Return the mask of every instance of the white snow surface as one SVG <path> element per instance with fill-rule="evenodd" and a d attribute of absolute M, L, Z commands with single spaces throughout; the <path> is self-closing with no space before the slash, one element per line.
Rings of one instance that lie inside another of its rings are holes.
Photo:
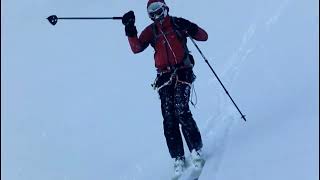
<path fill-rule="evenodd" d="M 121 22 L 116 20 L 59 20 L 55 27 L 51 25 L 45 19 L 50 15 L 55 14 L 60 17 L 76 17 L 121 16 L 129 10 L 134 10 L 136 17 L 136 25 L 139 32 L 151 22 L 148 18 L 146 10 L 146 1 L 136 0 L 125 1 L 79 0 L 31 0 L 27 1 L 15 0 L 2 0 L 1 5 L 1 131 L 1 179 L 6 180 L 168 180 L 172 174 L 172 161 L 169 156 L 162 129 L 162 120 L 158 95 L 150 86 L 155 77 L 152 47 L 135 56 L 131 51 Z M 244 122 L 216 79 L 190 41 L 188 44 L 197 62 L 194 70 L 197 76 L 195 84 L 198 100 L 196 108 L 191 108 L 203 137 L 205 154 L 207 161 L 199 180 L 315 180 L 319 178 L 319 35 L 319 0 L 265 0 L 219 1 L 204 0 L 194 1 L 167 1 L 171 15 L 184 17 L 196 23 L 208 32 L 210 38 L 205 42 L 197 42 L 205 55 L 237 104 L 246 116 L 248 121 Z"/>

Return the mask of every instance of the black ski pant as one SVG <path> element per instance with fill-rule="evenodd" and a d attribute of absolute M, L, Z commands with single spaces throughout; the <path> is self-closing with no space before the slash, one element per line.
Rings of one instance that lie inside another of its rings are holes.
<path fill-rule="evenodd" d="M 170 84 L 163 87 L 159 90 L 159 93 L 161 101 L 161 107 L 163 118 L 164 118 L 163 123 L 164 133 L 169 151 L 172 158 L 182 157 L 184 156 L 184 152 L 182 136 L 180 130 L 180 124 L 181 126 L 181 130 L 187 144 L 189 151 L 192 151 L 193 149 L 198 150 L 202 148 L 202 141 L 200 133 L 196 123 L 189 108 L 189 100 L 191 88 L 189 84 L 185 83 L 184 82 L 192 83 L 194 76 L 192 70 L 178 74 L 177 78 L 183 80 L 183 82 L 176 80 L 178 79 L 174 79 Z"/>

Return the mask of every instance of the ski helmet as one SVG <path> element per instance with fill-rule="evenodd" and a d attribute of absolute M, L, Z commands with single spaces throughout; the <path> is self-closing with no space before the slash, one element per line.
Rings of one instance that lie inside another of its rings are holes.
<path fill-rule="evenodd" d="M 149 17 L 154 21 L 157 20 L 161 20 L 165 18 L 168 14 L 169 9 L 164 0 L 149 0 L 147 4 L 147 9 Z"/>

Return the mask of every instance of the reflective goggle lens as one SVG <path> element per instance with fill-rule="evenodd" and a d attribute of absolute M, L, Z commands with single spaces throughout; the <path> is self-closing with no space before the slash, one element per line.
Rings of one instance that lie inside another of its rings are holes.
<path fill-rule="evenodd" d="M 151 18 L 155 18 L 160 17 L 163 13 L 164 12 L 163 8 L 159 8 L 159 9 L 153 12 L 150 12 L 149 15 Z"/>

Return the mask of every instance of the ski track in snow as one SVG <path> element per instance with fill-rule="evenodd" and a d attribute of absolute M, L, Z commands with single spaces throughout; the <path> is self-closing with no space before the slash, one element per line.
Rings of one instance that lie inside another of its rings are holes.
<path fill-rule="evenodd" d="M 238 113 L 229 98 L 222 89 L 218 96 L 217 102 L 219 102 L 219 106 L 218 109 L 215 109 L 215 115 L 213 115 L 207 120 L 203 129 L 204 153 L 207 161 L 202 173 L 202 176 L 205 176 L 206 170 L 211 174 L 206 176 L 211 178 L 209 180 L 215 179 L 222 161 L 228 139 L 233 127 L 242 120 L 239 117 Z M 253 53 L 257 45 L 254 45 L 252 48 L 250 42 L 258 38 L 257 31 L 257 23 L 251 23 L 247 30 L 244 34 L 241 42 L 239 47 L 236 51 L 230 58 L 223 71 L 221 75 L 221 79 L 225 85 L 232 85 L 233 83 L 238 77 L 240 73 L 241 67 L 249 57 L 251 53 Z M 281 15 L 285 10 L 288 4 L 289 4 L 289 0 L 286 0 L 281 3 L 280 7 L 276 10 L 275 14 L 270 17 L 264 24 L 264 29 L 268 32 L 276 23 Z M 208 85 L 211 85 L 216 79 L 211 79 L 208 81 Z"/>
<path fill-rule="evenodd" d="M 272 26 L 273 25 L 277 22 L 279 18 L 286 9 L 286 8 L 288 5 L 290 1 L 291 0 L 285 0 L 281 3 L 280 7 L 279 7 L 274 15 L 270 17 L 268 21 L 267 20 L 265 24 L 268 31 L 269 29 L 270 31 L 270 29 Z"/>
<path fill-rule="evenodd" d="M 207 161 L 202 174 L 204 174 L 207 168 L 211 174 L 211 178 L 215 179 L 215 177 L 219 169 L 220 164 L 223 159 L 223 154 L 224 154 L 230 133 L 235 124 L 236 121 L 243 121 L 239 117 L 238 113 L 233 105 L 231 101 L 223 89 L 222 89 L 218 95 L 217 102 L 219 102 L 218 108 L 214 110 L 216 115 L 211 117 L 209 121 L 206 122 L 206 126 L 203 131 L 204 150 L 203 148 L 205 157 Z M 231 57 L 222 74 L 221 78 L 224 84 L 225 85 L 229 85 L 236 80 L 239 74 L 241 66 L 250 54 L 255 49 L 251 48 L 246 48 L 246 46 L 254 36 L 256 31 L 256 25 L 252 24 L 247 31 L 243 36 L 242 41 L 238 49 Z M 207 83 L 211 84 L 212 80 Z"/>

